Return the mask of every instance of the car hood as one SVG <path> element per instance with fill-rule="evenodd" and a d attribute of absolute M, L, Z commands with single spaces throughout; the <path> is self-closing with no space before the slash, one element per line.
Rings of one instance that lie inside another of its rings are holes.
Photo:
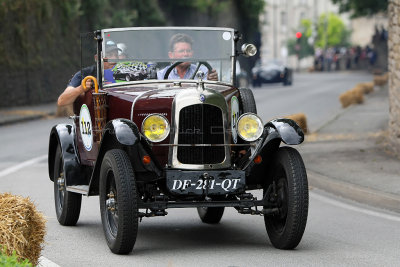
<path fill-rule="evenodd" d="M 109 95 L 108 100 L 109 111 L 108 115 L 109 119 L 122 118 L 126 118 L 132 120 L 139 126 L 145 117 L 153 113 L 158 113 L 164 115 L 169 121 L 171 117 L 172 104 L 176 96 L 186 90 L 196 90 L 200 93 L 202 90 L 198 82 L 183 82 L 152 83 L 129 85 L 118 87 L 112 87 L 105 89 Z M 233 87 L 227 84 L 218 84 L 211 82 L 204 82 L 204 88 L 222 94 L 227 100 L 237 91 Z"/>

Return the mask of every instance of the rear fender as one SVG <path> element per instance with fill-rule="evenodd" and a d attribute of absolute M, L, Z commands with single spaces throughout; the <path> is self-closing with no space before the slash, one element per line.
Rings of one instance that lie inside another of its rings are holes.
<path fill-rule="evenodd" d="M 50 180 L 54 182 L 54 167 L 55 157 L 57 146 L 60 146 L 62 151 L 63 159 L 64 178 L 67 186 L 75 185 L 84 184 L 86 180 L 84 172 L 81 167 L 79 159 L 74 142 L 75 138 L 75 132 L 73 126 L 69 124 L 58 124 L 52 128 L 50 134 L 48 156 L 48 169 Z"/>
<path fill-rule="evenodd" d="M 153 172 L 161 176 L 161 169 L 149 146 L 140 133 L 136 124 L 130 120 L 124 119 L 116 119 L 107 123 L 104 129 L 98 156 L 94 168 L 89 185 L 89 195 L 97 195 L 99 191 L 99 182 L 101 165 L 106 152 L 111 149 L 122 149 L 127 153 L 131 161 L 135 173 L 140 172 Z M 149 155 L 152 159 L 150 164 L 144 165 L 141 160 L 144 155 Z"/>

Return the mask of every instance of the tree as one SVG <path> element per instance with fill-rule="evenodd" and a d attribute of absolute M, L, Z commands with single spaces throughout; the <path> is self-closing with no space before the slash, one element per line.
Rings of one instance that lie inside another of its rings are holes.
<path fill-rule="evenodd" d="M 348 46 L 349 42 L 348 40 L 350 35 L 350 31 L 346 27 L 342 20 L 336 15 L 332 13 L 323 14 L 319 17 L 316 28 L 317 30 L 317 34 L 315 42 L 315 47 L 325 48 L 331 46 Z"/>
<path fill-rule="evenodd" d="M 339 4 L 339 11 L 342 12 L 352 12 L 352 17 L 354 18 L 355 17 L 368 16 L 381 12 L 386 12 L 388 7 L 388 0 L 333 0 L 331 1 L 335 4 Z"/>
<path fill-rule="evenodd" d="M 309 56 L 314 54 L 314 49 L 309 39 L 312 38 L 312 21 L 308 19 L 303 19 L 301 22 L 301 26 L 299 31 L 296 31 L 301 33 L 301 37 L 299 38 L 293 38 L 288 40 L 288 44 L 287 44 L 289 52 L 289 54 L 294 54 L 298 55 L 299 59 Z M 293 32 L 293 36 L 295 35 Z"/>

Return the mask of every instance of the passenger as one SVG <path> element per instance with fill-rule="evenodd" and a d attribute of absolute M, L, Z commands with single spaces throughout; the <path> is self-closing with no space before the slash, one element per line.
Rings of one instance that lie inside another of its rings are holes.
<path fill-rule="evenodd" d="M 93 81 L 89 79 L 86 83 L 87 90 L 84 89 L 81 84 L 84 77 L 91 75 L 92 76 L 97 76 L 97 67 L 98 66 L 95 65 L 82 69 L 82 76 L 80 70 L 72 77 L 63 93 L 59 97 L 57 102 L 58 106 L 63 106 L 71 104 L 75 101 L 78 96 L 82 95 L 93 87 Z M 106 83 L 115 83 L 112 73 L 111 69 L 115 66 L 116 62 L 108 62 L 107 59 L 118 59 L 118 53 L 120 49 L 117 46 L 113 41 L 108 41 L 105 48 L 106 56 L 104 62 L 104 79 Z"/>
<path fill-rule="evenodd" d="M 170 46 L 169 50 L 168 55 L 170 59 L 184 59 L 193 57 L 193 52 L 192 47 L 193 41 L 191 37 L 185 34 L 175 34 L 170 41 Z M 175 67 L 169 74 L 168 79 L 190 79 L 193 75 L 196 69 L 196 65 L 189 62 L 183 62 Z M 200 70 L 204 73 L 208 80 L 218 81 L 218 75 L 215 69 L 214 69 L 208 73 L 208 69 L 201 65 Z M 157 79 L 163 80 L 166 72 L 170 66 L 168 66 L 163 69 L 157 72 Z"/>

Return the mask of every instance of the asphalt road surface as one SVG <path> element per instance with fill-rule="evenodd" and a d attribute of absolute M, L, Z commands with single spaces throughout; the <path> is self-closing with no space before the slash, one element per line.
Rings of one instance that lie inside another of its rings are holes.
<path fill-rule="evenodd" d="M 68 122 L 68 119 L 47 119 L 0 127 L 0 192 L 9 192 L 31 198 L 48 219 L 46 241 L 42 255 L 47 265 L 52 262 L 61 266 L 276 266 L 398 266 L 400 259 L 400 216 L 344 200 L 311 188 L 309 217 L 305 233 L 299 246 L 293 251 L 276 250 L 269 242 L 262 217 L 238 214 L 234 209 L 227 209 L 220 224 L 216 225 L 202 224 L 195 209 L 171 209 L 166 217 L 146 218 L 139 224 L 139 232 L 135 247 L 130 255 L 115 255 L 110 252 L 105 241 L 101 223 L 98 197 L 83 198 L 81 215 L 77 225 L 73 227 L 66 227 L 59 225 L 55 215 L 53 193 L 53 183 L 48 179 L 47 164 L 48 136 L 52 126 L 61 122 Z M 270 85 L 255 89 L 255 93 L 259 112 L 263 119 L 305 111 L 312 129 L 318 128 L 340 111 L 338 95 L 360 81 L 368 81 L 372 78 L 364 74 L 341 73 L 336 75 L 330 74 L 306 74 L 296 75 L 293 86 Z"/>
<path fill-rule="evenodd" d="M 272 119 L 298 113 L 303 113 L 307 116 L 308 126 L 311 132 L 315 131 L 326 124 L 330 120 L 334 118 L 342 108 L 338 98 L 340 94 L 354 87 L 357 83 L 364 82 L 372 82 L 372 75 L 365 72 L 325 72 L 323 73 L 294 73 L 294 80 L 292 86 L 284 86 L 281 84 L 263 84 L 263 86 L 254 88 L 253 91 L 257 104 L 258 115 L 263 119 L 264 123 Z"/>

